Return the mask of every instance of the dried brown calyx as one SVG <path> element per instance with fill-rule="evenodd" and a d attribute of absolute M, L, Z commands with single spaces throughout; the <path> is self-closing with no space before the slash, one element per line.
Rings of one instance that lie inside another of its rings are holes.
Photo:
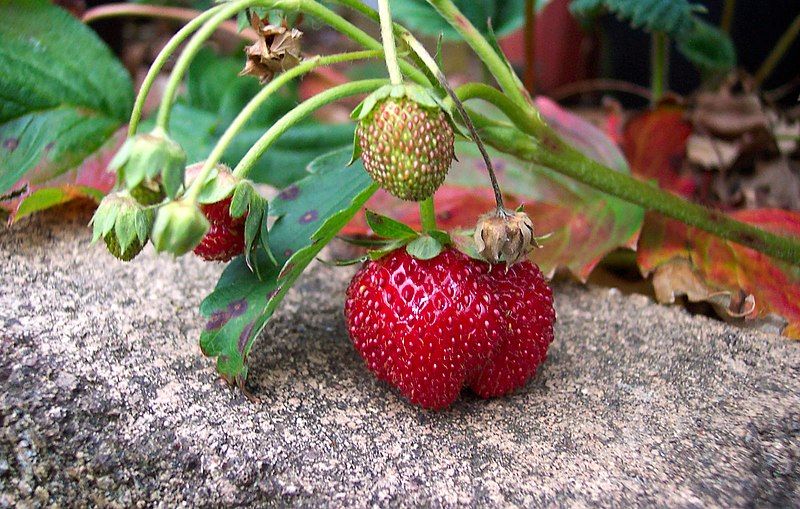
<path fill-rule="evenodd" d="M 251 26 L 258 36 L 257 41 L 245 48 L 247 59 L 244 69 L 240 72 L 240 76 L 248 75 L 257 77 L 262 84 L 269 82 L 277 73 L 290 69 L 298 65 L 302 59 L 300 41 L 303 35 L 301 31 L 295 28 L 289 28 L 285 20 L 281 25 L 270 25 L 267 17 L 263 19 L 251 11 L 250 18 Z"/>
<path fill-rule="evenodd" d="M 481 216 L 476 226 L 474 237 L 477 250 L 486 260 L 493 264 L 503 262 L 510 266 L 524 259 L 534 247 L 541 247 L 535 237 L 532 221 L 526 213 L 520 210 L 514 212 L 502 208 L 498 208 Z"/>

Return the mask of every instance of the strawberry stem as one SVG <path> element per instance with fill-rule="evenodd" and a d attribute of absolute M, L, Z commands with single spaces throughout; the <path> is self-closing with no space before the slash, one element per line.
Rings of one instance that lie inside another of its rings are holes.
<path fill-rule="evenodd" d="M 668 87 L 668 67 L 669 40 L 666 34 L 662 32 L 657 32 L 652 35 L 651 58 L 651 104 L 655 105 L 663 96 Z"/>
<path fill-rule="evenodd" d="M 385 56 L 386 63 L 390 79 L 391 85 L 400 85 L 403 81 L 402 75 L 399 67 L 394 36 L 391 12 L 389 4 L 389 0 L 378 0 L 379 11 L 381 30 L 381 35 Z"/>
<path fill-rule="evenodd" d="M 437 228 L 433 196 L 431 196 L 425 200 L 421 201 L 419 205 L 422 228 L 425 233 L 436 230 Z"/>
<path fill-rule="evenodd" d="M 272 97 L 281 88 L 292 80 L 317 68 L 338 63 L 380 57 L 384 53 L 379 50 L 367 50 L 363 51 L 344 53 L 322 57 L 318 56 L 306 60 L 297 66 L 284 72 L 276 77 L 256 94 L 240 112 L 223 134 L 205 161 L 199 175 L 204 175 L 216 166 L 234 139 L 263 104 Z M 200 178 L 194 182 L 201 182 Z"/>
<path fill-rule="evenodd" d="M 402 36 L 404 42 L 413 50 L 435 77 L 438 82 L 445 90 L 453 102 L 470 134 L 471 137 L 477 146 L 483 158 L 488 173 L 495 197 L 496 203 L 498 210 L 504 210 L 504 205 L 502 195 L 496 176 L 491 159 L 474 125 L 465 109 L 463 104 L 448 82 L 446 77 L 439 67 L 435 60 L 420 42 L 408 32 L 404 32 Z"/>
<path fill-rule="evenodd" d="M 178 59 L 167 83 L 157 116 L 156 125 L 167 131 L 172 107 L 176 99 L 178 90 L 191 62 L 207 39 L 216 31 L 219 25 L 232 16 L 248 7 L 254 0 L 241 0 L 224 5 L 220 10 L 214 12 L 212 16 L 192 38 Z"/>
<path fill-rule="evenodd" d="M 130 118 L 128 132 L 129 137 L 135 134 L 142 116 L 144 105 L 147 97 L 155 81 L 166 63 L 179 46 L 194 32 L 222 8 L 222 6 L 216 6 L 202 13 L 193 19 L 177 32 L 163 48 L 158 55 L 149 69 L 139 89 Z"/>

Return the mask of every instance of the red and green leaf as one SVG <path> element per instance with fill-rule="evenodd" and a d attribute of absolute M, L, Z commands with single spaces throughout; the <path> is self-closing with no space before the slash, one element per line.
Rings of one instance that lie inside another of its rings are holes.
<path fill-rule="evenodd" d="M 684 112 L 681 108 L 664 106 L 654 110 L 649 110 L 633 118 L 627 123 L 623 135 L 622 145 L 630 165 L 632 174 L 646 180 L 656 180 L 661 188 L 690 199 L 696 194 L 697 184 L 691 176 L 682 174 L 682 168 L 685 157 L 687 140 L 692 132 L 692 126 L 684 117 Z"/>
<path fill-rule="evenodd" d="M 645 275 L 674 265 L 688 262 L 694 274 L 712 291 L 728 292 L 734 296 L 739 295 L 752 296 L 753 303 L 746 311 L 745 320 L 769 320 L 771 315 L 779 315 L 789 324 L 783 329 L 783 335 L 800 340 L 800 267 L 791 265 L 750 249 L 653 213 L 648 213 L 640 241 L 637 262 Z M 733 218 L 771 231 L 800 238 L 800 214 L 778 209 L 741 210 L 730 214 Z"/>

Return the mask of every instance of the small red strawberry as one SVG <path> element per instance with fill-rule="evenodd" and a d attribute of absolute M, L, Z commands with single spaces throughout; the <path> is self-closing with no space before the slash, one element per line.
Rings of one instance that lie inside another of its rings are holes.
<path fill-rule="evenodd" d="M 201 209 L 210 224 L 210 228 L 193 252 L 207 261 L 220 261 L 225 262 L 242 253 L 245 246 L 245 239 L 244 234 L 246 214 L 239 218 L 232 218 L 230 214 L 231 196 L 218 202 L 201 205 Z"/>
<path fill-rule="evenodd" d="M 438 409 L 448 406 L 456 399 L 464 386 L 469 386 L 482 397 L 499 396 L 524 385 L 544 359 L 547 348 L 552 340 L 555 316 L 552 305 L 552 293 L 537 267 L 528 261 L 512 266 L 508 271 L 471 258 L 451 248 L 447 248 L 432 260 L 418 260 L 402 248 L 366 265 L 352 280 L 347 291 L 345 314 L 351 339 L 371 370 L 380 378 L 397 387 L 411 402 L 427 408 Z"/>

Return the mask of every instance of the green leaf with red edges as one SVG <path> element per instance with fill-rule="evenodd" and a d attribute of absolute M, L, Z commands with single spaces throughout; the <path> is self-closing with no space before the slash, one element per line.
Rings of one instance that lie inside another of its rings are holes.
<path fill-rule="evenodd" d="M 697 184 L 692 176 L 681 172 L 686 153 L 686 142 L 692 131 L 692 126 L 684 117 L 683 109 L 671 106 L 663 106 L 658 109 L 644 112 L 633 118 L 627 123 L 623 135 L 622 145 L 630 166 L 632 174 L 646 180 L 655 180 L 661 188 L 691 199 L 697 192 Z"/>
<path fill-rule="evenodd" d="M 643 273 L 647 275 L 671 265 L 689 262 L 694 274 L 712 290 L 731 292 L 734 296 L 741 293 L 754 296 L 754 304 L 746 315 L 746 320 L 768 320 L 771 314 L 779 315 L 789 322 L 782 334 L 800 340 L 800 267 L 777 260 L 756 251 L 722 239 L 679 222 L 653 213 L 648 213 L 639 243 L 638 263 Z M 739 210 L 730 215 L 735 219 L 774 232 L 800 238 L 800 213 L 774 209 Z"/>
<path fill-rule="evenodd" d="M 544 248 L 533 250 L 531 257 L 546 273 L 551 274 L 560 267 L 565 267 L 581 280 L 586 280 L 593 269 L 606 254 L 620 247 L 635 248 L 644 216 L 641 208 L 594 190 L 548 169 L 527 163 L 494 150 L 489 151 L 504 193 L 506 207 L 512 209 L 522 204 L 533 221 L 536 235 L 554 233 L 544 243 Z M 494 208 L 494 200 L 483 161 L 473 143 L 459 142 L 457 146 L 458 160 L 451 170 L 446 185 L 439 189 L 434 198 L 437 220 L 441 229 L 473 228 L 479 215 Z M 624 156 L 607 136 L 591 124 L 544 98 L 538 98 L 536 103 L 545 118 L 562 137 L 592 158 L 621 172 L 629 173 Z M 416 204 L 401 201 L 379 192 L 367 206 L 419 229 Z M 345 233 L 351 235 L 367 235 L 371 233 L 360 216 L 346 228 Z"/>
<path fill-rule="evenodd" d="M 104 149 L 127 118 L 133 103 L 133 87 L 126 70 L 93 31 L 62 9 L 44 0 L 0 0 L 0 127 L 0 195 L 33 194 L 23 210 L 33 211 L 67 198 L 84 188 L 107 191 L 103 177 L 98 185 L 81 170 L 76 171 L 88 157 Z M 12 213 L 20 201 L 1 205 Z M 43 193 L 33 193 L 40 188 Z"/>

